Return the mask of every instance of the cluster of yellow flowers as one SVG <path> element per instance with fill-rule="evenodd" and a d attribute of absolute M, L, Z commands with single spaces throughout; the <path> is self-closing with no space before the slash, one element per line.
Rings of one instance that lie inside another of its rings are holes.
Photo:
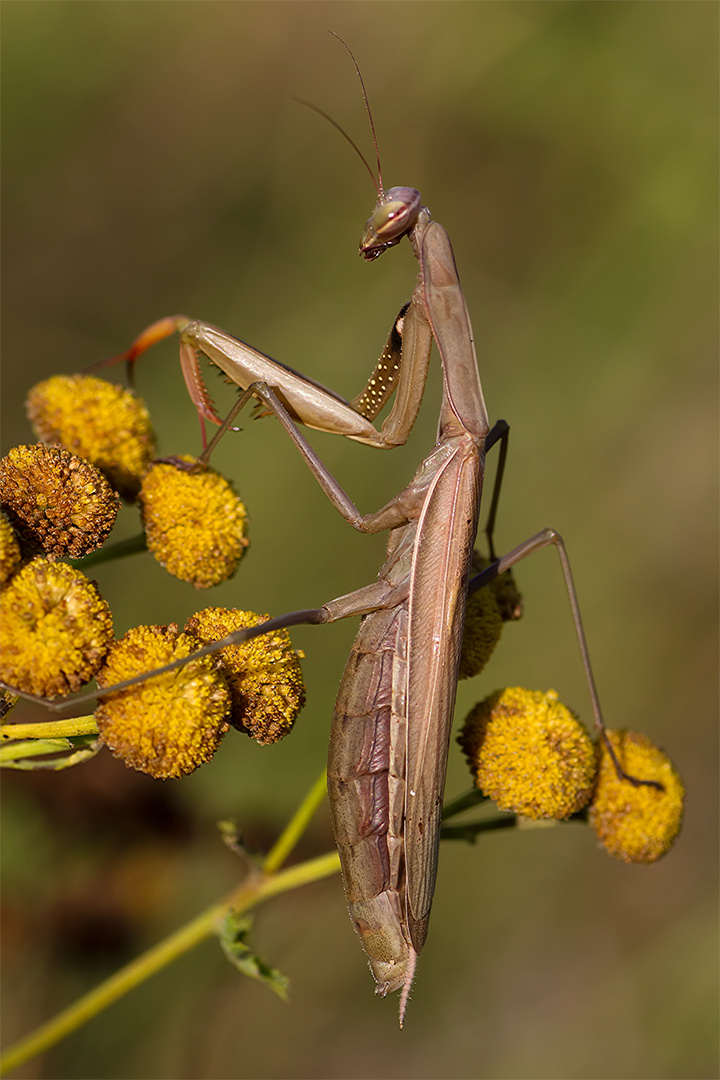
<path fill-rule="evenodd" d="M 612 855 L 626 862 L 653 862 L 670 850 L 682 823 L 684 792 L 680 778 L 666 755 L 641 733 L 607 731 L 595 744 L 578 718 L 560 702 L 554 690 L 545 693 L 518 688 L 504 688 L 483 699 L 466 717 L 458 741 L 466 756 L 476 787 L 501 810 L 514 813 L 519 821 L 561 821 L 573 817 L 589 821 L 601 845 Z M 460 665 L 460 678 L 480 674 L 499 640 L 504 623 L 522 617 L 522 598 L 509 570 L 469 597 Z M 481 573 L 490 563 L 475 553 L 474 569 Z"/>
<path fill-rule="evenodd" d="M 485 698 L 467 716 L 458 740 L 467 758 L 476 786 L 501 809 L 530 821 L 562 821 L 574 816 L 589 820 L 601 845 L 612 855 L 628 863 L 652 863 L 667 852 L 678 835 L 682 820 L 684 796 L 683 784 L 668 757 L 644 735 L 625 731 L 608 731 L 594 744 L 579 719 L 559 701 L 554 690 L 545 693 L 508 687 Z"/>
<path fill-rule="evenodd" d="M 3 589 L 0 598 L 0 680 L 25 695 L 49 699 L 75 692 L 94 677 L 102 693 L 93 718 L 102 742 L 131 767 L 162 778 L 186 775 L 211 757 L 231 725 L 264 744 L 276 741 L 289 731 L 305 700 L 299 657 L 283 630 L 223 648 L 145 680 L 143 676 L 242 631 L 265 622 L 269 616 L 211 607 L 193 616 L 181 633 L 175 626 L 137 626 L 115 643 L 110 607 L 94 583 L 79 568 L 59 560 L 78 560 L 104 545 L 115 523 L 120 495 L 138 505 L 148 548 L 169 573 L 202 589 L 231 578 L 247 545 L 245 507 L 229 482 L 216 471 L 185 456 L 154 462 L 155 442 L 147 407 L 132 391 L 91 376 L 56 376 L 31 389 L 27 409 L 40 443 L 15 447 L 0 462 L 0 569 Z M 132 687 L 108 694 L 108 688 L 134 678 Z"/>
<path fill-rule="evenodd" d="M 148 549 L 171 574 L 204 589 L 232 576 L 247 545 L 245 508 L 229 482 L 212 469 L 186 456 L 154 461 L 155 441 L 146 407 L 133 392 L 91 376 L 56 376 L 32 389 L 27 409 L 41 443 L 14 448 L 0 463 L 0 568 L 4 588 L 0 600 L 0 680 L 21 693 L 47 699 L 73 692 L 96 677 L 101 699 L 93 718 L 101 742 L 130 766 L 160 778 L 184 776 L 211 758 L 231 725 L 263 744 L 277 741 L 290 730 L 305 698 L 299 660 L 284 629 L 242 641 L 243 631 L 266 622 L 269 616 L 211 607 L 192 615 L 181 632 L 177 626 L 137 626 L 115 643 L 110 609 L 94 582 L 62 559 L 79 559 L 102 546 L 111 532 L 121 496 L 138 504 Z M 666 756 L 643 735 L 608 731 L 594 744 L 578 719 L 558 701 L 556 694 L 509 688 L 490 695 L 469 713 L 459 738 L 477 787 L 503 811 L 512 811 L 519 820 L 586 818 L 602 844 L 612 855 L 629 862 L 652 862 L 667 851 L 680 829 L 684 795 L 681 782 Z M 504 623 L 521 617 L 522 600 L 509 570 L 476 592 L 468 603 L 459 677 L 475 676 L 484 668 L 499 639 Z M 476 555 L 475 571 L 482 571 L 489 562 Z"/>

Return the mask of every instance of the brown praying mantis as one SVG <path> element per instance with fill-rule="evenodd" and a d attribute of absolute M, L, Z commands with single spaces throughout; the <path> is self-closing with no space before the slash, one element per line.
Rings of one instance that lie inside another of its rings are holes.
<path fill-rule="evenodd" d="M 205 460 L 251 398 L 280 421 L 328 498 L 349 524 L 363 533 L 390 531 L 386 559 L 375 582 L 314 609 L 291 613 L 202 649 L 197 656 L 276 628 L 302 623 L 327 623 L 359 614 L 362 621 L 342 678 L 332 721 L 328 767 L 330 809 L 351 917 L 363 944 L 380 995 L 399 990 L 401 1025 L 417 960 L 426 940 L 437 869 L 441 813 L 467 595 L 533 552 L 552 543 L 558 550 L 599 732 L 604 729 L 569 564 L 560 535 L 547 528 L 497 560 L 492 550 L 492 529 L 509 427 L 502 421 L 490 428 L 479 376 L 471 325 L 448 234 L 423 205 L 419 191 L 405 186 L 384 189 L 373 121 L 368 107 L 377 159 L 377 203 L 361 238 L 360 255 L 371 262 L 407 235 L 420 270 L 411 300 L 401 308 L 380 359 L 361 394 L 349 401 L 209 324 L 175 315 L 148 326 L 121 358 L 132 362 L 153 343 L 178 331 L 182 370 L 192 400 L 201 416 L 221 426 L 200 460 Z M 386 450 L 404 444 L 413 426 L 422 400 L 433 341 L 441 358 L 443 390 L 436 444 L 400 493 L 377 511 L 363 516 L 298 429 L 298 424 Z M 493 563 L 470 583 L 472 553 L 477 529 L 486 451 L 499 441 L 503 449 L 487 530 Z M 228 417 L 221 423 L 202 381 L 199 356 L 218 366 L 242 391 Z M 394 404 L 378 430 L 374 422 L 394 394 Z M 362 76 L 353 56 L 367 104 Z"/>

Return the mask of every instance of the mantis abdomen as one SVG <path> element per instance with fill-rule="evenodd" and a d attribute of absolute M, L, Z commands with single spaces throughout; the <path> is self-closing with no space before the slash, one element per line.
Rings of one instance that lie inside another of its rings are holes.
<path fill-rule="evenodd" d="M 405 984 L 412 947 L 407 929 L 404 852 L 406 728 L 407 722 L 405 691 L 407 680 L 408 600 L 392 608 L 376 611 L 364 616 L 345 668 L 333 716 L 328 759 L 328 787 L 333 828 L 340 857 L 349 912 L 367 954 L 378 992 L 384 996 Z"/>

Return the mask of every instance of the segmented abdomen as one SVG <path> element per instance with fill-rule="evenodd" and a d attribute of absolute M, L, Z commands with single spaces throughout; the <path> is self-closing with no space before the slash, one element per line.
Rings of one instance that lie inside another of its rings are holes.
<path fill-rule="evenodd" d="M 405 933 L 404 846 L 407 649 L 407 604 L 364 615 L 347 663 L 334 710 L 328 760 L 328 787 L 332 820 L 350 914 L 368 956 L 379 994 L 396 991 L 405 981 L 410 946 Z"/>

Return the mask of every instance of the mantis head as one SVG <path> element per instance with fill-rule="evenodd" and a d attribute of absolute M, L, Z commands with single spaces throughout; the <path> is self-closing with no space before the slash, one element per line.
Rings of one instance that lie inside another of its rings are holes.
<path fill-rule="evenodd" d="M 359 79 L 372 133 L 377 167 L 377 178 L 359 147 L 341 126 L 323 110 L 311 103 L 299 98 L 295 100 L 316 112 L 333 125 L 354 150 L 368 171 L 377 192 L 377 201 L 372 214 L 366 223 L 360 245 L 359 252 L 365 260 L 371 261 L 396 244 L 414 228 L 423 209 L 420 192 L 410 187 L 395 187 L 385 191 L 383 184 L 378 144 L 374 122 L 362 74 L 356 59 L 348 44 L 335 31 L 329 31 L 349 53 Z"/>
<path fill-rule="evenodd" d="M 401 239 L 414 228 L 422 208 L 421 194 L 415 189 L 408 187 L 394 187 L 385 192 L 381 187 L 374 211 L 366 223 L 360 243 L 359 253 L 368 261 L 375 259 L 387 249 L 398 244 Z"/>

